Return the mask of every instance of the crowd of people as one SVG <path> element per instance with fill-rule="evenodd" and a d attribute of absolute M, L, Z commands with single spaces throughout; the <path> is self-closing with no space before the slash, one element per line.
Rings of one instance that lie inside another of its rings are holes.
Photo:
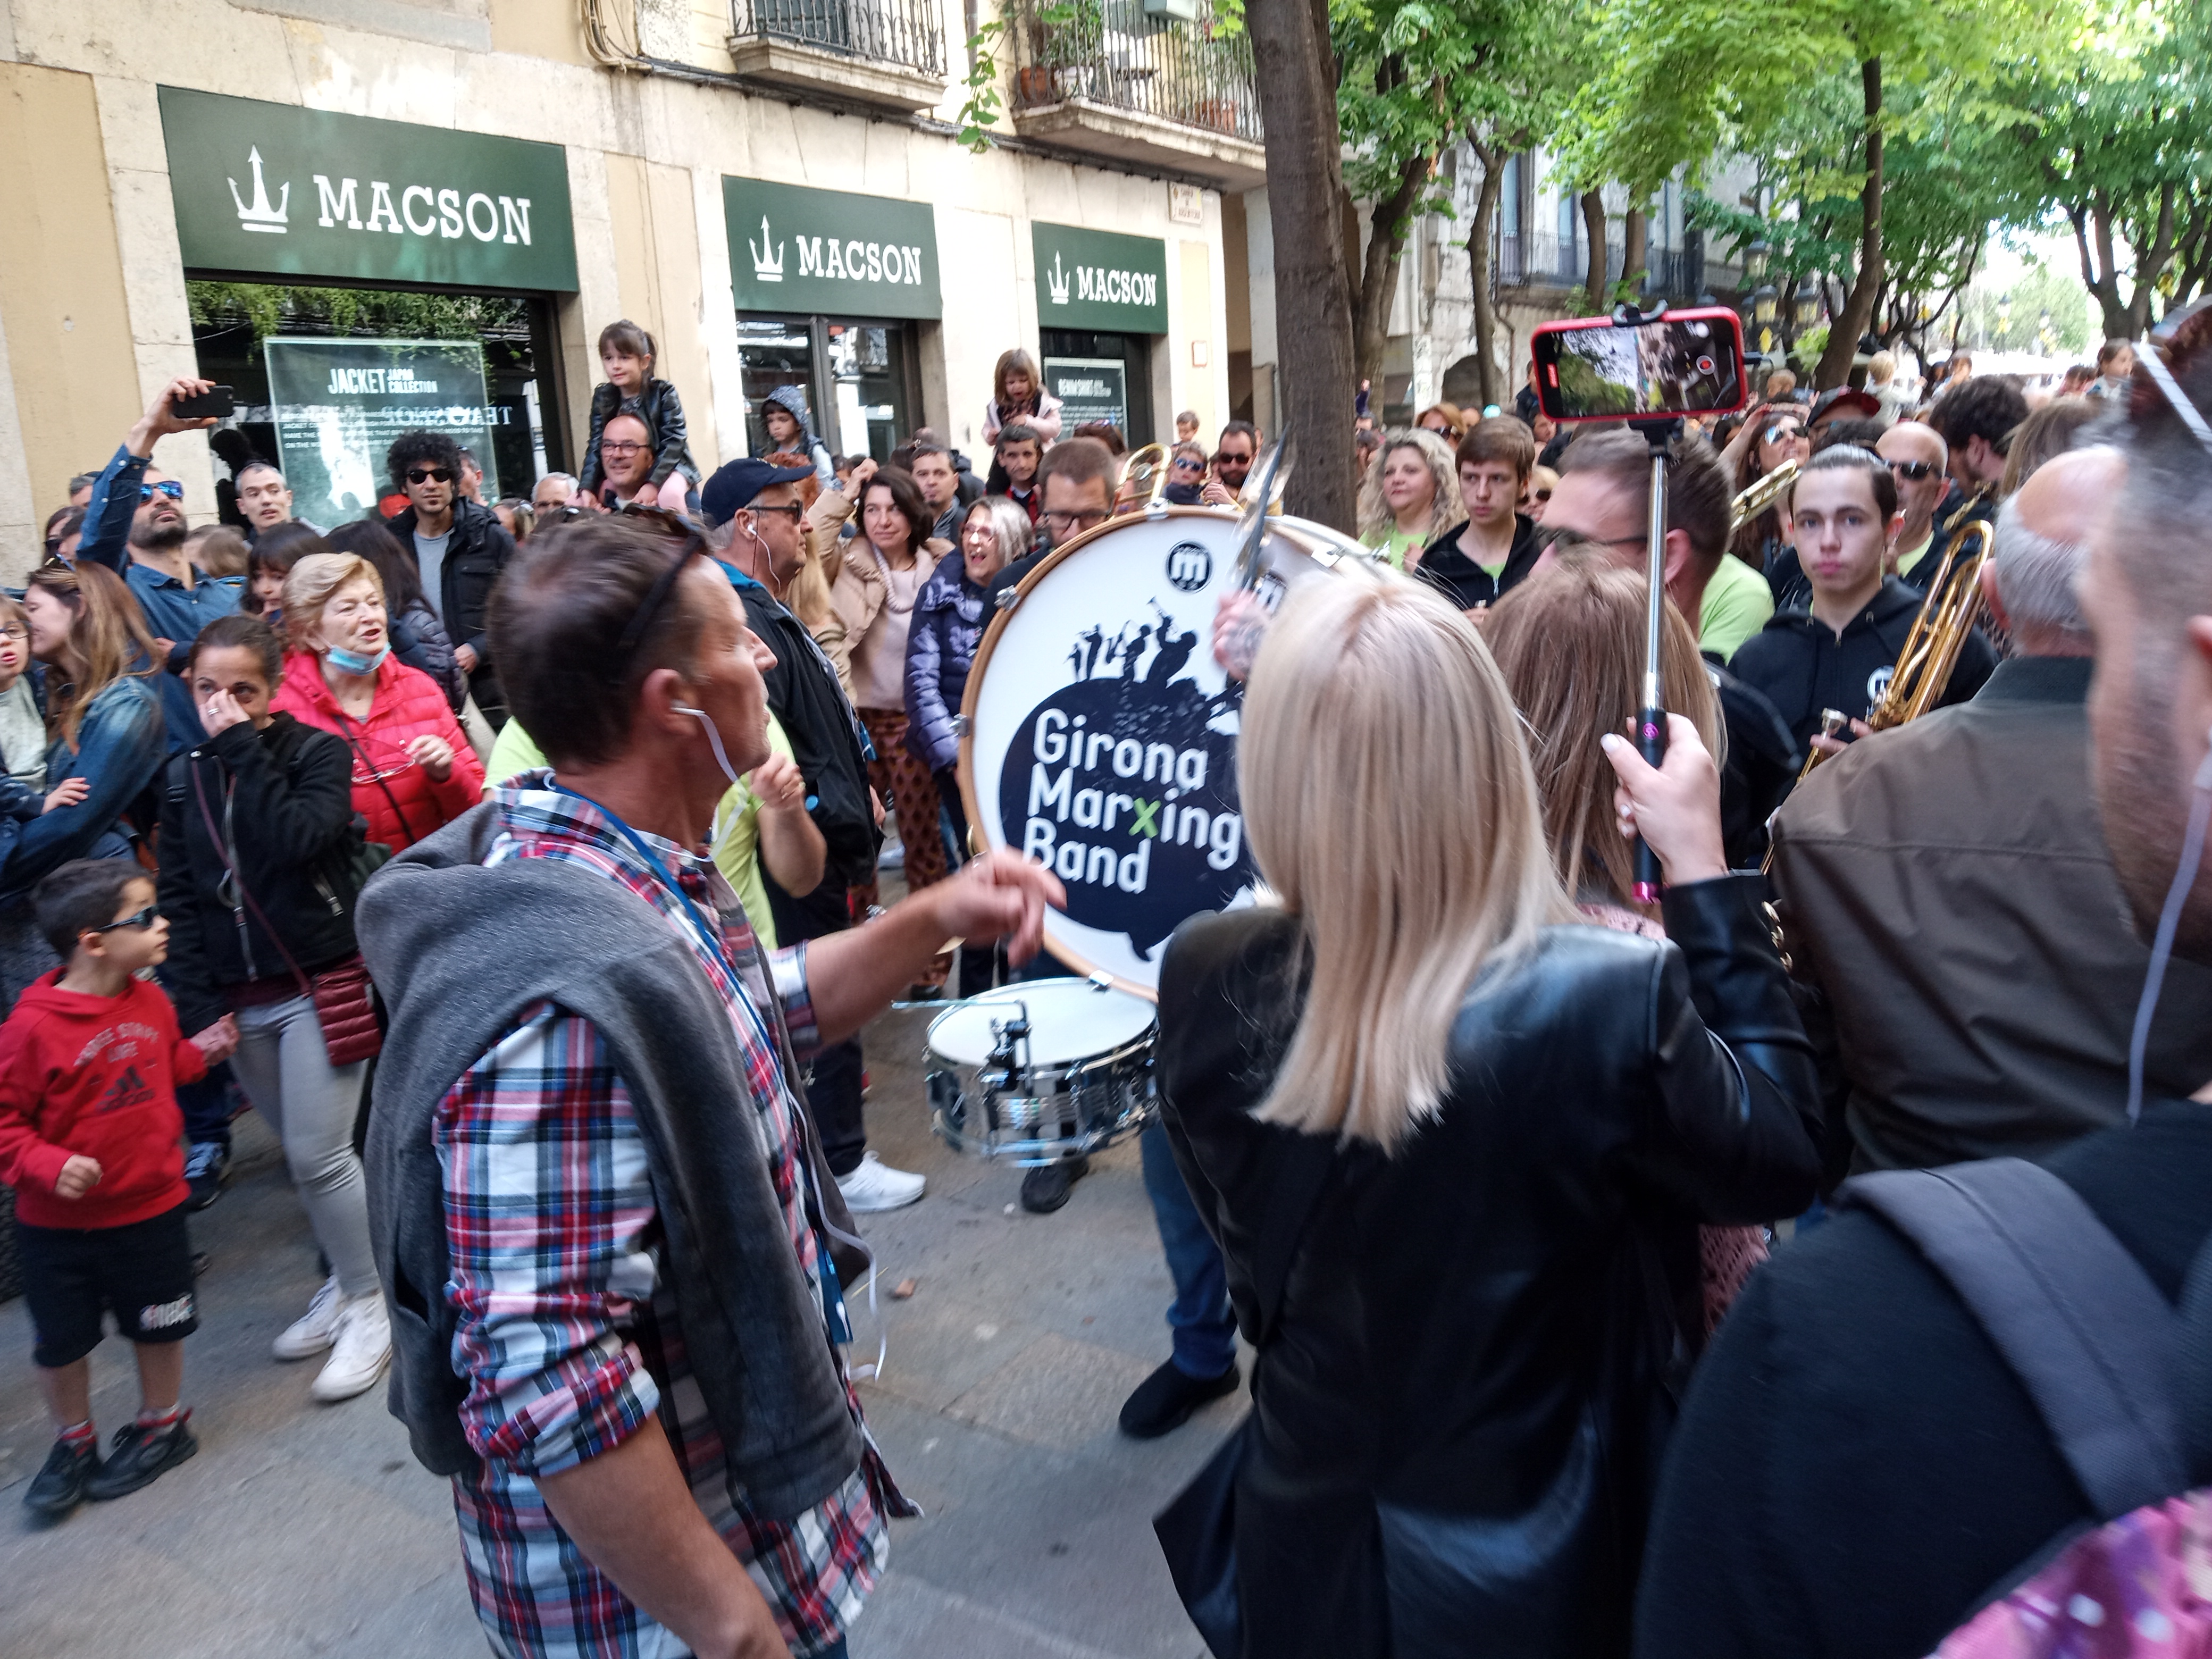
<path fill-rule="evenodd" d="M 1266 902 L 1186 922 L 1166 947 L 1144 1178 L 1174 1285 L 1166 1359 L 1123 1406 L 1122 1430 L 1152 1438 L 1243 1385 L 1236 1339 L 1254 1349 L 1251 1415 L 1159 1523 L 1176 1583 L 1216 1653 L 1346 1655 L 1469 1652 L 1469 1630 L 1525 1653 L 1926 1653 L 2071 1533 L 2114 1518 L 1944 1276 L 1883 1207 L 1899 1171 L 2036 1159 L 2171 1304 L 2212 1226 L 2212 1143 L 2186 1100 L 2212 1071 L 2212 951 L 2184 831 L 2211 702 L 2211 364 L 2203 312 L 2150 352 L 2115 342 L 2081 390 L 2039 403 L 2002 377 L 1956 375 L 1917 404 L 1887 362 L 1810 401 L 1782 374 L 1742 417 L 1675 436 L 1667 458 L 1662 679 L 1672 740 L 1655 769 L 1620 734 L 1643 699 L 1652 449 L 1640 431 L 1434 405 L 1397 430 L 1358 410 L 1360 567 L 1221 612 L 1215 655 L 1243 687 L 1237 766 L 1247 840 Z M 222 1197 L 234 1115 L 250 1104 L 278 1134 L 325 1279 L 273 1357 L 317 1360 L 316 1400 L 353 1399 L 386 1376 L 419 1460 L 451 1480 L 471 1595 L 495 1651 L 838 1655 L 908 1501 L 872 1435 L 845 1361 L 845 1295 L 873 1266 L 854 1217 L 918 1202 L 927 1182 L 868 1150 L 860 1029 L 895 1000 L 967 994 L 1033 969 L 1054 876 L 970 838 L 956 720 L 991 615 L 1050 550 L 1123 511 L 1124 434 L 1068 422 L 1026 352 L 1004 354 L 985 406 L 986 471 L 925 428 L 884 458 L 834 455 L 793 385 L 758 399 L 757 453 L 702 473 L 650 334 L 609 325 L 582 469 L 488 504 L 471 456 L 428 429 L 392 443 L 383 507 L 354 524 L 307 526 L 268 459 L 234 465 L 221 525 L 194 529 L 153 453 L 204 382 L 169 385 L 47 526 L 47 554 L 0 630 L 0 1179 L 10 1186 L 55 1445 L 25 1498 L 46 1519 L 138 1489 L 195 1453 L 180 1346 L 199 1327 L 188 1217 Z M 1980 610 L 1924 720 L 1875 730 L 1903 647 L 1966 554 Z M 1163 469 L 1170 503 L 1238 506 L 1266 436 L 1232 420 L 1208 449 L 1186 411 Z M 87 1367 L 109 1316 L 137 1358 L 143 1407 L 100 1453 Z M 1022 1204 L 1052 1213 L 1089 1167 L 1075 1157 L 1026 1173 Z M 2164 911 L 2183 961 L 2155 960 L 2137 932 Z M 1638 836 L 1665 871 L 1657 902 L 1633 878 Z M 2170 1466 L 2173 1496 L 2204 1477 L 2201 1447 Z M 890 829 L 907 896 L 881 903 Z"/>

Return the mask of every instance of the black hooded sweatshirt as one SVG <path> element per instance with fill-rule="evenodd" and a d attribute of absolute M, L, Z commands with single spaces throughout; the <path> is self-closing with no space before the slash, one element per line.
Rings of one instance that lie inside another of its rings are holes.
<path fill-rule="evenodd" d="M 1801 750 L 1820 728 L 1822 711 L 1832 708 L 1854 719 L 1865 720 L 1881 695 L 1923 600 L 1918 592 L 1892 575 L 1838 635 L 1804 608 L 1781 611 L 1739 649 L 1729 665 L 1730 673 L 1765 696 L 1780 714 Z M 1995 653 L 1978 629 L 1969 634 L 1938 706 L 1948 706 L 1971 699 L 1995 669 Z"/>

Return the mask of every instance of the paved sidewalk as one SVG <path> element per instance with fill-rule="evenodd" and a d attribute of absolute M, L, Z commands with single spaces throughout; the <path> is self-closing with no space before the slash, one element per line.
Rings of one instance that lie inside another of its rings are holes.
<path fill-rule="evenodd" d="M 954 1158 L 927 1133 L 918 1067 L 927 1013 L 887 1014 L 867 1034 L 872 1144 L 890 1164 L 928 1173 L 930 1194 L 909 1210 L 863 1219 L 863 1232 L 882 1254 L 889 1362 L 882 1382 L 862 1384 L 872 1420 L 893 1470 L 928 1515 L 893 1527 L 890 1571 L 852 1633 L 855 1659 L 1196 1659 L 1204 1652 L 1176 1600 L 1148 1522 L 1236 1423 L 1243 1396 L 1215 1404 L 1165 1441 L 1139 1445 L 1115 1430 L 1121 1400 L 1167 1352 L 1164 1311 L 1171 1293 L 1132 1146 L 1106 1153 L 1057 1216 L 1034 1218 L 1015 1206 L 1020 1172 Z M 215 1258 L 201 1285 L 203 1328 L 188 1344 L 186 1401 L 193 1406 L 200 1455 L 131 1498 L 83 1508 L 58 1528 L 33 1528 L 19 1502 L 50 1441 L 30 1364 L 28 1321 L 21 1300 L 0 1306 L 0 1655 L 45 1659 L 257 1659 L 258 1656 L 480 1656 L 488 1650 L 469 1607 L 447 1487 L 415 1464 L 379 1390 L 342 1407 L 317 1407 L 307 1393 L 315 1366 L 270 1360 L 269 1341 L 305 1307 L 318 1282 L 314 1248 L 270 1135 L 252 1115 L 240 1121 L 241 1166 L 224 1199 L 194 1222 L 196 1242 Z M 127 1350 L 111 1338 L 94 1356 L 94 1407 L 104 1436 L 136 1410 L 136 1386 Z M 855 1302 L 859 1358 L 872 1358 L 876 1327 L 863 1298 Z M 888 1288 L 910 1277 L 919 1285 L 910 1301 L 890 1302 Z"/>

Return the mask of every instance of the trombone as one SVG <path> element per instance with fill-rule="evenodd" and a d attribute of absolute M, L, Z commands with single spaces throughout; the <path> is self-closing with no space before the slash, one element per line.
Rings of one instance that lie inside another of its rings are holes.
<path fill-rule="evenodd" d="M 1731 504 L 1729 531 L 1731 537 L 1741 527 L 1765 512 L 1795 481 L 1801 465 L 1794 457 L 1788 459 L 1735 496 Z"/>
<path fill-rule="evenodd" d="M 1112 513 L 1115 517 L 1161 504 L 1170 475 L 1170 452 L 1166 445 L 1155 442 L 1136 450 L 1127 458 L 1113 500 Z"/>
<path fill-rule="evenodd" d="M 1933 708 L 1946 691 L 1966 641 L 1979 617 L 1983 602 L 1979 574 L 1990 552 L 1991 530 L 1986 520 L 1969 521 L 1946 553 L 1930 579 L 1926 597 L 1913 622 L 1887 685 L 1867 717 L 1868 726 L 1876 732 L 1908 723 Z M 1810 744 L 1810 750 L 1796 782 L 1801 786 L 1826 757 L 1828 751 Z M 1846 722 L 1838 710 L 1823 710 L 1823 735 L 1835 736 Z M 1773 854 L 1771 842 L 1761 869 L 1771 869 Z"/>

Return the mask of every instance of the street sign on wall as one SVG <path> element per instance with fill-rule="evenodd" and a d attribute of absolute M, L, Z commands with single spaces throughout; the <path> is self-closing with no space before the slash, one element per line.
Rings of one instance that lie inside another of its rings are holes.
<path fill-rule="evenodd" d="M 573 293 L 578 286 L 565 155 L 562 147 L 161 87 L 159 95 L 181 253 L 187 269 L 236 273 Z"/>
<path fill-rule="evenodd" d="M 1033 222 L 1032 237 L 1040 327 L 1164 335 L 1169 329 L 1165 246 L 1163 240 Z"/>
<path fill-rule="evenodd" d="M 725 176 L 723 183 L 733 289 L 738 311 L 934 319 L 941 315 L 934 211 L 928 204 L 796 186 L 778 182 Z"/>
<path fill-rule="evenodd" d="M 281 465 L 299 517 L 325 526 L 362 517 L 398 483 L 387 476 L 385 459 L 392 442 L 403 433 L 421 428 L 441 432 L 473 453 L 483 471 L 483 496 L 495 501 L 500 494 L 493 431 L 513 410 L 489 403 L 483 344 L 469 339 L 410 340 L 270 337 L 263 341 Z"/>

